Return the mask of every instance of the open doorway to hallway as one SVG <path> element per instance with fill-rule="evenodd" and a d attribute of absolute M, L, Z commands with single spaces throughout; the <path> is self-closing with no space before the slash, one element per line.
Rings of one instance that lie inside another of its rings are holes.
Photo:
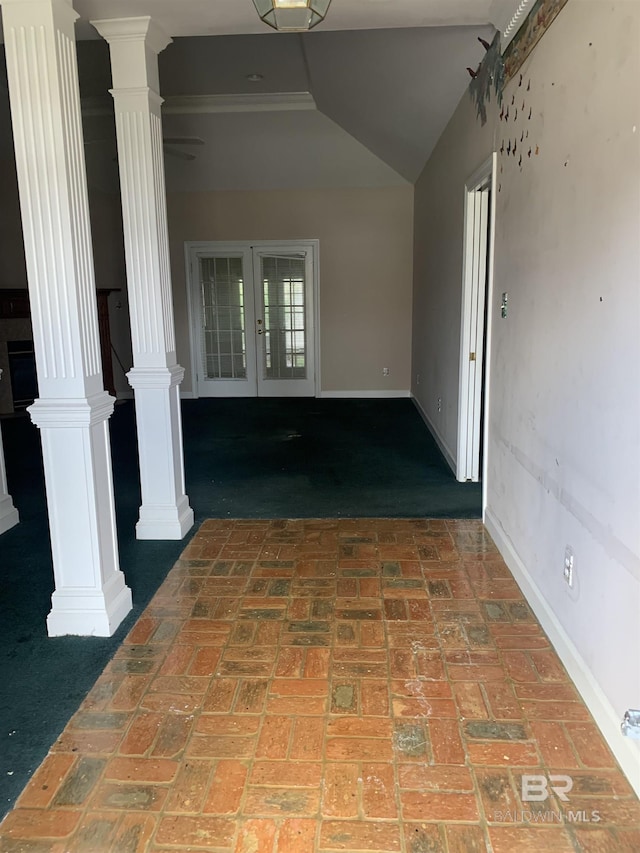
<path fill-rule="evenodd" d="M 465 231 L 459 397 L 458 451 L 456 477 L 461 482 L 479 482 L 484 463 L 483 447 L 484 443 L 489 380 L 489 361 L 491 313 L 486 307 L 491 305 L 492 292 L 495 207 L 495 153 L 467 180 L 465 187 Z"/>

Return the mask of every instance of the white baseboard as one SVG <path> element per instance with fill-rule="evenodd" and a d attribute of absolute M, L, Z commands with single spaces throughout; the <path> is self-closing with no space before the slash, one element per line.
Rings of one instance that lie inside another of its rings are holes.
<path fill-rule="evenodd" d="M 625 737 L 620 730 L 621 719 L 594 678 L 589 668 L 537 586 L 490 507 L 486 507 L 485 525 L 542 627 L 545 631 L 613 753 L 636 793 L 640 796 L 640 750 L 638 741 Z"/>
<path fill-rule="evenodd" d="M 322 391 L 317 394 L 317 398 L 356 399 L 360 398 L 383 399 L 409 398 L 411 395 L 409 390 L 395 390 L 391 391 L 379 390 L 373 390 L 359 391 Z M 192 391 L 180 391 L 180 397 L 184 400 L 199 399 L 199 395 Z"/>
<path fill-rule="evenodd" d="M 354 390 L 352 391 L 322 391 L 317 394 L 317 398 L 354 399 L 387 399 L 408 398 L 411 396 L 409 390 Z"/>
<path fill-rule="evenodd" d="M 455 475 L 457 475 L 457 467 L 455 458 L 437 429 L 428 416 L 415 396 L 411 393 L 411 398 L 425 424 L 435 440 L 447 463 Z"/>

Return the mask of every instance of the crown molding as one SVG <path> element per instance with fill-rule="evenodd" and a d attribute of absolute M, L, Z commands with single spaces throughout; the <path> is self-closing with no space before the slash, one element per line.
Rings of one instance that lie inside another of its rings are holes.
<path fill-rule="evenodd" d="M 182 114 L 203 114 L 249 112 L 270 112 L 315 110 L 316 106 L 313 96 L 308 92 L 294 92 L 292 93 L 259 93 L 224 95 L 200 95 L 170 96 L 166 98 L 163 110 L 165 114 L 177 115 Z"/>
<path fill-rule="evenodd" d="M 508 45 L 512 40 L 526 19 L 536 0 L 494 0 L 490 12 L 491 21 L 499 31 L 501 36 L 501 48 L 503 53 Z"/>
<path fill-rule="evenodd" d="M 175 115 L 258 112 L 312 111 L 317 109 L 313 96 L 307 92 L 297 93 L 278 93 L 223 95 L 168 96 L 164 102 L 162 112 L 166 115 Z M 82 98 L 82 113 L 86 116 L 104 116 L 113 114 L 113 103 L 111 98 L 104 96 Z"/>

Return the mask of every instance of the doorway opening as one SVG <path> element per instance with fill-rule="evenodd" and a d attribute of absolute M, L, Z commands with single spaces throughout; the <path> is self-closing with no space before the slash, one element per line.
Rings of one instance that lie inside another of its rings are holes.
<path fill-rule="evenodd" d="M 312 397 L 316 396 L 318 267 L 318 240 L 280 242 L 186 243 L 193 378 L 194 390 L 197 397 Z"/>
<path fill-rule="evenodd" d="M 492 297 L 495 209 L 496 156 L 494 153 L 467 181 L 465 187 L 465 231 L 461 332 L 457 466 L 456 477 L 461 482 L 479 482 L 482 471 L 486 471 L 486 432 L 489 377 L 489 355 L 491 320 L 490 306 Z"/>

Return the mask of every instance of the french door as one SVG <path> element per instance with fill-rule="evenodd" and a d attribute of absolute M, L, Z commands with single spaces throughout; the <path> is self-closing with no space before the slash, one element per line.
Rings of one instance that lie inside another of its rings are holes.
<path fill-rule="evenodd" d="M 192 363 L 196 379 L 194 383 L 198 396 L 315 396 L 315 281 L 317 266 L 317 241 L 295 242 L 288 243 L 187 243 L 191 323 Z"/>

